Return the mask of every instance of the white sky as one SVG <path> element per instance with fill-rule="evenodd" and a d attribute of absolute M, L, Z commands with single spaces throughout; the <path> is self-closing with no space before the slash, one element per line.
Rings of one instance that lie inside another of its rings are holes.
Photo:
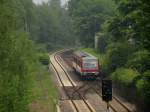
<path fill-rule="evenodd" d="M 43 2 L 47 2 L 49 0 L 33 0 L 34 3 L 39 4 Z M 63 5 L 69 0 L 61 0 L 62 5 Z"/>

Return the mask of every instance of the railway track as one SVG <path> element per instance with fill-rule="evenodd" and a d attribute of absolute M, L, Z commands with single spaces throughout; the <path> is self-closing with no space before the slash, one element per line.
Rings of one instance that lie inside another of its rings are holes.
<path fill-rule="evenodd" d="M 117 112 L 137 112 L 134 110 L 127 107 L 129 106 L 127 106 L 118 99 L 117 97 L 113 96 L 113 100 L 112 101 L 109 105 L 112 111 Z M 102 98 L 101 91 L 99 91 L 94 88 L 92 88 L 99 97 Z M 67 62 L 68 65 L 71 66 L 71 64 Z M 99 84 L 98 83 L 98 85 L 99 85 Z"/>
<path fill-rule="evenodd" d="M 113 101 L 109 103 L 110 108 L 115 112 L 136 112 L 133 110 L 131 110 L 125 105 L 117 98 L 113 96 L 112 100 Z M 92 87 L 93 91 L 95 91 L 96 94 L 102 98 L 101 92 L 97 91 L 94 87 L 93 89 Z M 118 106 L 113 106 L 116 105 Z"/>
<path fill-rule="evenodd" d="M 80 106 L 82 105 L 83 106 L 83 103 L 85 107 L 84 112 L 91 112 L 95 112 L 95 111 L 89 104 L 86 100 L 76 89 L 76 87 L 74 83 L 68 75 L 67 71 L 66 71 L 59 61 L 58 59 L 59 59 L 58 55 L 63 52 L 65 51 L 61 51 L 56 53 L 50 57 L 51 63 L 52 66 L 55 71 L 58 78 L 62 86 L 63 90 L 64 90 L 66 95 L 67 95 L 68 99 L 69 100 L 70 100 L 73 106 L 75 111 L 78 112 L 83 112 L 81 109 L 82 108 L 84 108 Z M 64 82 L 64 81 L 61 76 L 62 75 L 62 71 L 61 74 L 57 68 L 59 66 L 59 69 L 61 69 L 67 78 L 70 83 L 69 85 L 71 85 L 72 89 L 78 93 L 78 96 L 80 100 L 74 100 L 72 96 L 70 95 L 66 86 Z M 53 62 L 55 61 L 56 63 Z M 56 66 L 57 64 L 57 67 Z"/>

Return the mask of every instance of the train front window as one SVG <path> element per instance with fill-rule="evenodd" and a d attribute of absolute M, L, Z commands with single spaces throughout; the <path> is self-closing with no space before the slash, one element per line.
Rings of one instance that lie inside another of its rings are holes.
<path fill-rule="evenodd" d="M 98 67 L 98 63 L 97 60 L 93 59 L 92 60 L 88 59 L 89 60 L 85 60 L 83 63 L 83 68 L 88 69 L 96 69 Z"/>

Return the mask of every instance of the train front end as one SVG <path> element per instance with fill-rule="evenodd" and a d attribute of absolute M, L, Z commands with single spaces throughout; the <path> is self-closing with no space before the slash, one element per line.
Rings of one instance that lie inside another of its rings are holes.
<path fill-rule="evenodd" d="M 82 77 L 92 78 L 96 78 L 99 74 L 99 66 L 98 59 L 95 57 L 84 57 L 86 58 L 82 58 L 82 71 L 81 69 L 82 73 Z"/>

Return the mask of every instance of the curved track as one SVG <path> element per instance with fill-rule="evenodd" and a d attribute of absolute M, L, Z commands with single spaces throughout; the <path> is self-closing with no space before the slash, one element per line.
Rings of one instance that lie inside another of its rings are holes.
<path fill-rule="evenodd" d="M 62 86 L 64 91 L 68 98 L 68 100 L 70 100 L 73 106 L 75 111 L 78 112 L 82 112 L 80 109 L 82 108 L 80 104 L 81 102 L 84 103 L 84 106 L 86 106 L 86 109 L 83 111 L 88 112 L 95 112 L 95 111 L 89 104 L 83 96 L 78 92 L 76 87 L 74 83 L 68 75 L 68 74 L 64 68 L 59 61 L 59 57 L 58 55 L 63 52 L 65 51 L 60 51 L 56 53 L 52 55 L 51 54 L 50 61 L 51 59 L 51 64 L 56 73 L 57 76 Z M 59 66 L 60 67 L 59 70 L 61 67 L 61 71 L 63 71 L 63 72 L 67 78 L 67 79 L 70 83 L 73 90 L 77 92 L 75 93 L 78 93 L 78 96 L 80 100 L 77 101 L 80 101 L 79 105 L 78 103 L 75 99 L 74 101 L 71 95 L 70 95 L 66 86 L 64 82 L 64 81 L 61 76 L 62 74 L 62 72 L 60 73 L 56 66 Z M 56 64 L 57 62 L 57 65 Z"/>

